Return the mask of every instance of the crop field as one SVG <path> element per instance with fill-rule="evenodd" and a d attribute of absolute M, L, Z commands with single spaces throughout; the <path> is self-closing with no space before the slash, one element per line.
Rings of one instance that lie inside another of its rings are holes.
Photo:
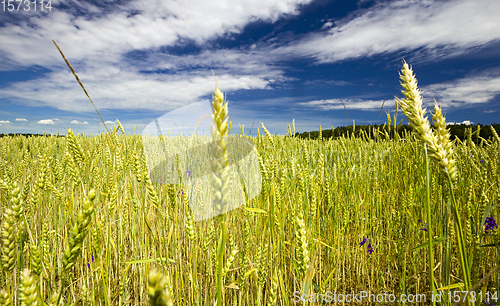
<path fill-rule="evenodd" d="M 375 139 L 357 131 L 336 139 L 302 139 L 296 137 L 293 123 L 287 136 L 270 134 L 263 124 L 258 136 L 253 137 L 232 131 L 222 93 L 217 88 L 213 97 L 213 144 L 205 164 L 188 164 L 185 156 L 173 155 L 171 162 L 179 182 L 160 181 L 153 175 L 142 135 L 125 133 L 120 123 L 108 132 L 95 136 L 75 135 L 70 129 L 65 137 L 46 136 L 38 137 L 7 136 L 0 139 L 0 182 L 1 242 L 0 305 L 292 305 L 347 304 L 362 305 L 402 305 L 401 295 L 421 297 L 406 303 L 420 305 L 464 303 L 470 305 L 498 305 L 500 232 L 497 226 L 500 196 L 500 139 L 496 133 L 494 138 L 475 144 L 472 129 L 464 142 L 449 140 L 444 119 L 438 106 L 433 110 L 433 127 L 421 111 L 421 103 L 411 69 L 405 63 L 401 72 L 405 99 L 396 100 L 400 117 L 406 116 L 414 128 L 414 133 L 391 137 L 374 129 Z M 230 173 L 231 152 L 226 142 L 229 136 L 252 143 L 258 170 L 257 192 Z M 196 186 L 202 167 L 207 167 L 206 196 L 214 212 L 208 219 L 196 215 L 193 194 L 203 194 Z M 193 135 L 159 140 L 189 143 Z M 227 209 L 234 197 L 236 189 L 243 204 Z M 371 294 L 371 299 L 352 296 L 363 292 Z M 470 291 L 467 298 L 458 291 Z M 387 124 L 394 130 L 395 119 Z"/>

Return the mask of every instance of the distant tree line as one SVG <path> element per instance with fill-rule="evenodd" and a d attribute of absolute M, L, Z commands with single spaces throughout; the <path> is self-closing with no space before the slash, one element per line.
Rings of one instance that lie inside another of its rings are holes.
<path fill-rule="evenodd" d="M 40 136 L 51 137 L 49 136 L 59 137 L 63 137 L 66 135 L 62 135 L 56 134 L 58 135 L 42 134 L 22 133 L 11 133 L 7 134 L 2 133 L 0 134 L 0 138 L 3 137 L 8 136 L 12 137 L 17 136 L 31 137 Z"/>
<path fill-rule="evenodd" d="M 412 128 L 408 125 L 379 125 L 375 124 L 373 125 L 359 125 L 341 126 L 334 128 L 326 129 L 321 131 L 321 135 L 322 139 L 346 137 L 360 137 L 366 139 L 383 139 L 406 138 L 412 134 Z M 482 141 L 491 140 L 494 135 L 489 125 L 475 124 L 477 125 L 454 124 L 456 125 L 448 125 L 447 128 L 450 132 L 452 141 L 457 138 L 464 142 L 470 132 L 474 143 L 478 144 Z M 319 139 L 319 130 L 310 132 L 296 133 L 294 136 L 307 139 Z M 39 136 L 50 137 L 50 134 L 14 133 L 5 134 L 1 132 L 0 137 L 9 136 L 19 136 L 30 137 Z M 495 123 L 491 125 L 500 136 L 500 124 Z M 57 137 L 64 137 L 64 135 L 51 135 Z"/>
<path fill-rule="evenodd" d="M 413 133 L 410 125 L 396 125 L 398 126 L 383 124 L 385 125 L 376 125 L 358 125 L 342 126 L 334 128 L 322 130 L 321 135 L 322 139 L 345 137 L 352 137 L 353 133 L 354 136 L 366 139 L 384 139 L 405 138 Z M 470 133 L 474 143 L 478 144 L 482 141 L 490 140 L 494 135 L 489 125 L 475 124 L 477 125 L 454 124 L 456 125 L 448 125 L 447 128 L 450 132 L 451 136 L 450 139 L 453 140 L 457 137 L 460 141 L 464 141 Z M 294 136 L 307 139 L 319 139 L 319 129 L 318 131 L 314 131 L 299 133 L 297 132 Z M 491 125 L 500 136 L 500 124 L 495 123 Z"/>

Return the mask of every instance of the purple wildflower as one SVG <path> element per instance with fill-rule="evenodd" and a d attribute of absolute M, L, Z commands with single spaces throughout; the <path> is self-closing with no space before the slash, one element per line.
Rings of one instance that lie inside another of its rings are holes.
<path fill-rule="evenodd" d="M 488 301 L 483 301 L 484 304 L 490 306 L 494 306 L 496 305 L 492 304 Z"/>
<path fill-rule="evenodd" d="M 426 227 L 419 229 L 424 231 L 427 232 L 428 231 L 427 226 L 428 228 L 428 223 L 426 223 Z"/>
<path fill-rule="evenodd" d="M 368 245 L 368 246 L 367 250 L 369 254 L 372 254 L 374 251 L 371 245 L 371 241 Z"/>
<path fill-rule="evenodd" d="M 94 256 L 92 254 L 92 262 L 94 262 Z"/>
<path fill-rule="evenodd" d="M 90 263 L 87 264 L 89 269 L 91 268 Z"/>
<path fill-rule="evenodd" d="M 367 238 L 365 237 L 364 236 L 362 242 L 358 243 L 361 245 L 359 246 L 363 246 L 367 241 Z"/>
<path fill-rule="evenodd" d="M 186 173 L 187 175 L 188 173 L 188 177 L 192 177 L 191 171 L 187 170 Z"/>
<path fill-rule="evenodd" d="M 177 197 L 179 197 L 179 195 L 183 196 L 184 194 L 183 189 L 179 190 L 177 193 Z"/>
<path fill-rule="evenodd" d="M 498 228 L 498 227 L 495 220 L 493 216 L 491 216 L 486 218 L 484 226 L 485 226 L 485 233 L 488 234 L 490 230 L 493 230 L 494 228 Z"/>
<path fill-rule="evenodd" d="M 485 162 L 485 161 L 483 158 L 480 162 L 483 167 L 486 167 Z"/>

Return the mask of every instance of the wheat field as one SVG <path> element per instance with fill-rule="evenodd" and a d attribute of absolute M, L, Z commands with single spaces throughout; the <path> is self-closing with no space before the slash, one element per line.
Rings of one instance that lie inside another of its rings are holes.
<path fill-rule="evenodd" d="M 474 145 L 472 129 L 466 142 L 448 140 L 438 121 L 428 132 L 435 133 L 436 142 L 429 141 L 422 126 L 414 126 L 417 133 L 391 137 L 374 129 L 375 139 L 355 132 L 337 139 L 302 139 L 294 137 L 295 127 L 285 136 L 271 134 L 262 123 L 262 136 L 253 137 L 232 131 L 218 90 L 214 94 L 214 132 L 223 140 L 228 134 L 255 143 L 262 180 L 260 192 L 251 199 L 246 192 L 246 204 L 212 218 L 195 222 L 185 184 L 165 184 L 151 180 L 141 134 L 125 134 L 120 122 L 109 132 L 93 136 L 75 135 L 70 129 L 66 137 L 4 137 L 0 139 L 0 206 L 2 230 L 0 288 L 0 305 L 285 305 L 304 304 L 297 296 L 320 297 L 329 292 L 340 294 L 365 291 L 375 294 L 428 294 L 440 291 L 444 297 L 457 290 L 474 290 L 474 296 L 493 297 L 499 287 L 499 258 L 500 232 L 497 227 L 500 195 L 500 139 L 498 135 L 480 145 Z M 228 163 L 224 141 L 219 141 L 218 154 L 222 162 L 211 167 L 223 184 L 217 187 L 222 195 L 217 205 L 224 205 L 224 170 Z M 411 105 L 400 104 L 400 114 L 412 119 Z M 179 173 L 191 176 L 197 169 L 179 167 Z M 366 300 L 352 304 L 365 305 L 374 304 Z M 465 303 L 479 305 L 478 298 Z M 430 305 L 430 300 L 414 304 Z M 446 297 L 440 304 L 451 304 Z M 309 305 L 323 304 L 310 300 Z"/>

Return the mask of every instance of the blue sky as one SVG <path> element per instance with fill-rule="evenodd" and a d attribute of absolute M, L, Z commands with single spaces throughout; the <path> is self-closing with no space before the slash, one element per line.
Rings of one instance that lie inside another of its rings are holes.
<path fill-rule="evenodd" d="M 301 132 L 353 124 L 384 124 L 387 112 L 395 113 L 394 96 L 402 97 L 398 74 L 404 59 L 414 68 L 426 107 L 431 110 L 435 98 L 442 107 L 448 122 L 500 123 L 500 4 L 498 0 L 402 1 L 219 0 L 151 1 L 75 1 L 51 0 L 51 11 L 0 11 L 0 133 L 66 133 L 69 126 L 77 133 L 94 134 L 105 131 L 95 111 L 52 42 L 56 41 L 76 71 L 108 126 L 118 117 L 127 132 L 141 133 L 145 126 L 157 118 L 173 112 L 169 117 L 179 124 L 186 118 L 174 116 L 177 110 L 197 102 L 208 103 L 215 86 L 212 70 L 222 91 L 227 94 L 232 132 L 239 132 L 238 123 L 244 124 L 246 133 L 254 134 L 262 121 L 272 133 L 284 134 L 294 118 L 297 132 Z M 349 118 L 345 114 L 341 99 L 345 102 Z M 385 98 L 386 100 L 381 118 L 379 112 Z"/>

